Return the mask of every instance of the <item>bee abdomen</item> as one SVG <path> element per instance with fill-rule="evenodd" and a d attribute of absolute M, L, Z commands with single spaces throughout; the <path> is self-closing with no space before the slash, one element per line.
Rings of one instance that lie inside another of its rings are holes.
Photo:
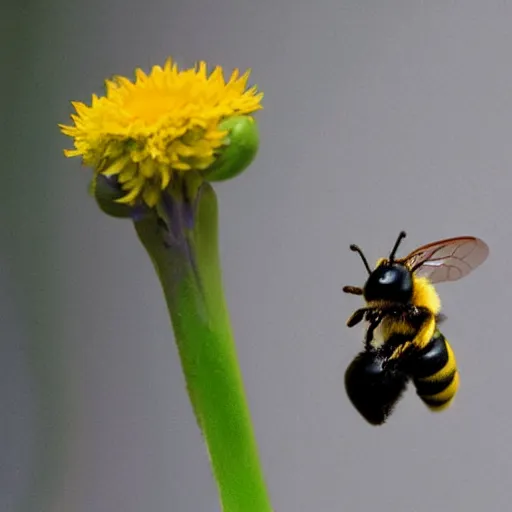
<path fill-rule="evenodd" d="M 439 411 L 444 409 L 449 406 L 455 395 L 458 389 L 459 383 L 459 376 L 455 356 L 452 349 L 449 344 L 441 333 L 437 331 L 425 348 L 421 350 L 411 363 L 409 371 L 418 395 L 429 408 L 434 411 Z"/>
<path fill-rule="evenodd" d="M 406 388 L 409 377 L 402 372 L 386 369 L 384 365 L 384 360 L 374 351 L 363 351 L 355 357 L 348 367 L 345 374 L 345 386 L 348 397 L 354 406 L 365 419 L 372 425 L 382 425 L 392 412 Z"/>

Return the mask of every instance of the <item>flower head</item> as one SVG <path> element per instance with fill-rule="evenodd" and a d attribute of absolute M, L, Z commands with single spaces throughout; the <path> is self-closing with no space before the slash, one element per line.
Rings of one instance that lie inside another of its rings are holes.
<path fill-rule="evenodd" d="M 208 76 L 206 63 L 201 62 L 195 68 L 181 71 L 169 58 L 163 68 L 155 65 L 148 75 L 138 68 L 135 73 L 135 82 L 119 75 L 105 82 L 106 94 L 101 97 L 93 95 L 91 107 L 79 102 L 72 103 L 76 111 L 71 117 L 74 122 L 73 126 L 59 125 L 63 133 L 73 138 L 75 149 L 64 151 L 67 157 L 81 156 L 85 166 L 92 167 L 96 173 L 117 178 L 124 194 L 118 201 L 130 205 L 144 203 L 151 207 L 157 204 L 162 194 L 176 174 L 204 170 L 213 164 L 220 150 L 226 143 L 227 131 L 219 126 L 224 120 L 233 116 L 250 114 L 260 109 L 263 93 L 258 93 L 256 87 L 246 88 L 249 72 L 240 76 L 238 70 L 234 71 L 228 81 L 224 80 L 222 67 L 217 67 Z"/>

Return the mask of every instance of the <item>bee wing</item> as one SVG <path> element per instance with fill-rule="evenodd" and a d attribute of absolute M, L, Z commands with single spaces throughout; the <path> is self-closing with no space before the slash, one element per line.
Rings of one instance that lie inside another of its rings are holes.
<path fill-rule="evenodd" d="M 484 262 L 488 256 L 489 250 L 487 244 L 477 237 L 464 236 L 438 241 L 422 246 L 415 250 L 402 260 L 409 268 L 414 269 L 416 276 L 426 277 L 433 283 L 438 283 L 457 280 L 468 275 L 471 271 Z"/>
<path fill-rule="evenodd" d="M 447 316 L 446 315 L 442 313 L 438 313 L 436 316 L 436 322 L 438 325 L 446 321 L 447 320 Z"/>

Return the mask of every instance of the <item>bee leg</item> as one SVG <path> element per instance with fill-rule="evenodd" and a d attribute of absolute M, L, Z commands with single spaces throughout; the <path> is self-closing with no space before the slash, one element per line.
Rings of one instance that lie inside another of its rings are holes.
<path fill-rule="evenodd" d="M 365 315 L 368 310 L 367 308 L 362 308 L 357 310 L 356 310 L 347 321 L 347 325 L 349 328 L 352 327 L 356 325 L 362 321 Z"/>
<path fill-rule="evenodd" d="M 387 369 L 383 367 L 385 360 L 373 351 L 363 351 L 353 360 L 346 370 L 344 382 L 347 395 L 352 404 L 368 423 L 375 426 L 382 425 L 387 419 L 400 399 L 407 386 L 408 378 L 404 373 L 391 369 Z"/>
<path fill-rule="evenodd" d="M 370 323 L 370 324 L 366 332 L 365 339 L 365 346 L 367 350 L 371 350 L 371 343 L 373 339 L 374 331 L 382 321 L 383 317 L 380 313 L 376 313 L 372 311 L 372 315 L 367 315 L 367 319 Z"/>
<path fill-rule="evenodd" d="M 382 316 L 381 311 L 374 308 L 368 308 L 366 312 L 364 317 L 365 321 L 369 323 L 365 336 L 365 345 L 368 350 L 370 347 L 370 343 L 372 340 L 374 331 L 382 320 Z"/>

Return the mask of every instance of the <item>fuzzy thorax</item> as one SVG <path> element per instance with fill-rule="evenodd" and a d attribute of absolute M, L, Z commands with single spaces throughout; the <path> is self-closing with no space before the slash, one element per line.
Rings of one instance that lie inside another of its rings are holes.
<path fill-rule="evenodd" d="M 374 331 L 371 345 L 376 349 L 381 348 L 392 335 L 402 335 L 414 337 L 414 344 L 421 348 L 426 345 L 434 333 L 435 327 L 435 316 L 441 311 L 441 301 L 432 283 L 425 277 L 418 277 L 413 274 L 413 294 L 411 302 L 414 306 L 425 308 L 432 312 L 432 317 L 418 332 L 406 319 L 400 320 L 393 318 L 385 318 Z M 384 301 L 371 301 L 366 305 L 377 308 L 390 305 Z"/>
<path fill-rule="evenodd" d="M 426 308 L 435 316 L 441 311 L 441 301 L 434 287 L 426 277 L 418 277 L 413 274 L 413 292 L 412 303 L 416 306 Z"/>

